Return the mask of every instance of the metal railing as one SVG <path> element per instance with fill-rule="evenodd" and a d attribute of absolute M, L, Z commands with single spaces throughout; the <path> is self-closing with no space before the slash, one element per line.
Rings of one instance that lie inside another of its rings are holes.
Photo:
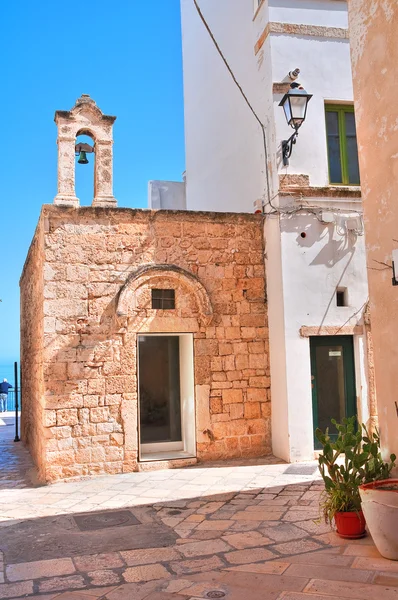
<path fill-rule="evenodd" d="M 10 389 L 8 392 L 6 407 L 7 412 L 8 411 L 15 411 L 15 389 Z M 20 399 L 20 388 L 18 388 L 18 396 Z"/>

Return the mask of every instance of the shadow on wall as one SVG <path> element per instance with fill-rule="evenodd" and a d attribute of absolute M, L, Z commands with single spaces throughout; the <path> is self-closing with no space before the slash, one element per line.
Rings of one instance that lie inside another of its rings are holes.
<path fill-rule="evenodd" d="M 314 215 L 312 222 L 308 222 L 308 215 L 305 215 L 305 219 L 297 219 L 297 213 L 283 219 L 283 233 L 297 233 L 296 243 L 302 248 L 311 248 L 316 244 L 322 245 L 321 249 L 309 264 L 310 266 L 321 265 L 332 268 L 347 256 L 349 256 L 349 263 L 353 257 L 358 236 L 352 232 L 346 232 L 342 235 L 338 234 L 340 239 L 335 239 L 336 232 L 334 224 L 326 224 L 321 222 Z"/>

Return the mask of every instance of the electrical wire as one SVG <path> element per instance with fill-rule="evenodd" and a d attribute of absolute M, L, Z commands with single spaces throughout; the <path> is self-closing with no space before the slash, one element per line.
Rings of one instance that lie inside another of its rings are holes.
<path fill-rule="evenodd" d="M 268 164 L 268 153 L 265 126 L 249 100 L 233 71 L 218 42 L 199 5 L 197 0 L 192 1 L 200 18 L 214 45 L 219 55 L 248 107 L 261 128 L 264 151 L 264 156 L 267 196 L 267 202 L 273 211 L 268 211 L 262 214 L 266 217 L 272 215 L 278 215 L 280 214 L 289 216 L 301 212 L 309 212 L 315 215 L 321 223 L 322 221 L 319 217 L 319 212 L 325 211 L 334 212 L 340 212 L 340 209 L 331 209 L 327 207 L 323 209 L 319 207 L 313 207 L 302 205 L 285 210 L 275 206 L 272 202 L 275 198 L 279 196 L 279 192 L 271 198 L 269 177 Z M 362 216 L 359 212 L 355 211 L 358 216 Z M 360 232 L 357 232 L 357 235 L 364 235 Z"/>
<path fill-rule="evenodd" d="M 271 205 L 271 200 L 268 166 L 268 153 L 265 129 L 265 126 L 256 112 L 249 100 L 242 87 L 238 81 L 232 69 L 218 43 L 213 32 L 210 27 L 199 6 L 197 0 L 193 0 L 194 5 L 200 18 L 212 41 L 217 51 L 228 71 L 231 77 L 256 120 L 260 126 L 262 131 L 263 144 L 264 148 L 264 156 L 265 168 L 266 182 L 268 202 L 274 210 L 278 210 Z"/>

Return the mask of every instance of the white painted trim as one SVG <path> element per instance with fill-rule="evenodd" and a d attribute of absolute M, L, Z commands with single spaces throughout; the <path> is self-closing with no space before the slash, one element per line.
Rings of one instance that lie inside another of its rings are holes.
<path fill-rule="evenodd" d="M 138 345 L 140 336 L 148 336 L 152 335 L 160 337 L 165 336 L 178 336 L 180 341 L 179 353 L 180 365 L 180 389 L 182 436 L 183 440 L 180 442 L 167 442 L 148 444 L 139 444 L 139 461 L 160 460 L 167 460 L 189 456 L 190 457 L 196 457 L 196 432 L 195 409 L 194 376 L 193 333 L 166 333 L 143 333 L 137 334 L 137 377 L 139 382 L 139 356 Z M 138 431 L 140 436 L 139 391 L 139 383 L 138 386 Z"/>
<path fill-rule="evenodd" d="M 167 442 L 151 443 L 147 443 L 141 444 L 141 454 L 146 455 L 146 454 L 166 452 L 179 451 L 184 450 L 184 445 L 182 440 L 178 442 Z"/>

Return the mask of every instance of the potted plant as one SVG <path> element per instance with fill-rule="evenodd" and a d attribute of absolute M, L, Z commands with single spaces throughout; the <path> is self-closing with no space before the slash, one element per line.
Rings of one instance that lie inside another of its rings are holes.
<path fill-rule="evenodd" d="M 393 560 L 398 560 L 398 479 L 389 479 L 391 470 L 395 465 L 396 457 L 393 453 L 390 457 L 390 463 L 384 463 L 385 467 L 381 473 L 381 477 L 367 477 L 359 489 L 363 510 L 370 533 L 380 554 L 386 558 Z M 377 431 L 372 437 L 366 432 L 364 448 L 367 448 L 374 458 L 374 463 L 369 462 L 369 476 L 382 460 L 379 448 L 379 435 Z"/>
<path fill-rule="evenodd" d="M 342 424 L 332 421 L 338 432 L 336 440 L 332 440 L 327 429 L 324 434 L 320 429 L 316 429 L 316 436 L 322 446 L 322 451 L 318 459 L 320 472 L 325 484 L 325 491 L 321 500 L 321 508 L 326 522 L 331 523 L 335 521 L 337 532 L 341 537 L 354 539 L 365 535 L 365 520 L 362 509 L 359 485 L 388 478 L 396 457 L 391 456 L 391 463 L 385 463 L 382 459 L 380 452 L 380 443 L 378 431 L 370 436 L 364 425 L 356 427 L 356 417 L 345 418 Z"/>

